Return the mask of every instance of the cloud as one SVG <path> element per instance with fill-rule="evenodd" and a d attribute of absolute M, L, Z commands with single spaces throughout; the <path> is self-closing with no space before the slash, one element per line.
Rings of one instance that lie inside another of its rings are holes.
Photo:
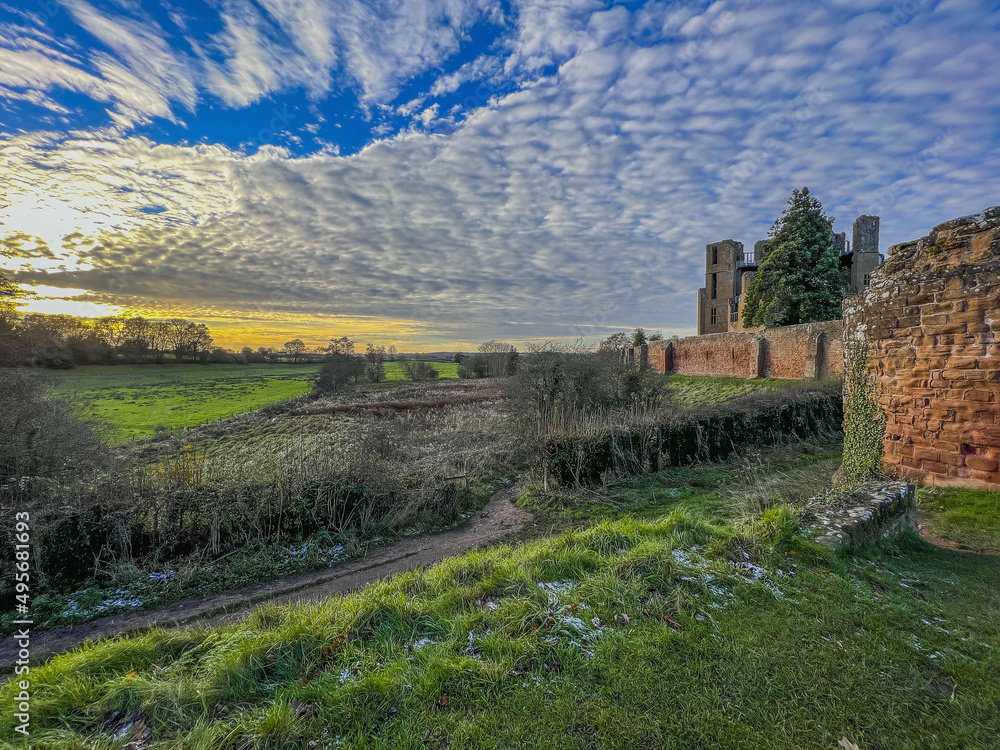
<path fill-rule="evenodd" d="M 457 91 L 461 85 L 471 81 L 484 80 L 496 81 L 502 69 L 502 62 L 498 57 L 491 55 L 481 55 L 474 60 L 464 64 L 455 71 L 441 76 L 434 82 L 429 91 L 429 96 L 436 97 Z"/>
<path fill-rule="evenodd" d="M 1000 31 L 999 14 L 985 3 L 929 7 L 885 31 L 889 13 L 870 13 L 867 6 L 806 6 L 790 1 L 760 8 L 719 1 L 704 10 L 650 2 L 633 12 L 589 2 L 514 3 L 496 64 L 475 61 L 437 79 L 406 111 L 432 123 L 442 108 L 427 99 L 457 91 L 456 82 L 503 74 L 511 85 L 442 133 L 406 130 L 344 157 L 334 149 L 304 158 L 270 146 L 251 156 L 219 146 L 168 145 L 111 131 L 19 134 L 0 141 L 0 225 L 15 226 L 41 216 L 89 221 L 71 247 L 82 262 L 70 271 L 25 271 L 25 282 L 89 290 L 93 301 L 223 320 L 338 320 L 407 321 L 408 335 L 431 341 L 595 335 L 637 325 L 685 334 L 694 328 L 696 288 L 703 285 L 704 244 L 729 236 L 750 243 L 763 236 L 793 187 L 810 186 L 845 231 L 856 214 L 882 214 L 883 245 L 919 236 L 939 221 L 993 204 L 1000 185 L 1000 161 L 995 124 L 1000 113 L 1000 63 L 990 51 Z M 431 66 L 458 43 L 469 18 L 490 10 L 449 3 L 369 30 L 362 10 L 334 35 L 370 52 L 336 57 L 369 97 L 388 97 L 411 70 Z M 229 44 L 213 86 L 240 101 L 299 74 L 273 59 L 275 39 L 262 17 L 238 26 L 246 39 Z M 318 36 L 290 21 L 293 12 L 316 13 L 317 3 L 265 3 L 303 61 L 318 53 Z M 404 27 L 440 26 L 437 37 L 417 40 Z M 376 50 L 389 50 L 390 63 L 375 70 Z M 63 246 L 56 235 L 44 238 L 51 249 Z M 35 202 L 40 212 L 10 212 Z"/>
<path fill-rule="evenodd" d="M 178 120 L 177 110 L 193 111 L 203 99 L 219 100 L 229 107 L 243 108 L 277 92 L 301 88 L 315 100 L 329 94 L 335 82 L 357 88 L 361 101 L 370 105 L 393 101 L 403 81 L 438 65 L 457 50 L 471 26 L 485 19 L 495 19 L 501 14 L 499 0 L 392 0 L 374 5 L 363 0 L 260 0 L 227 0 L 216 19 L 195 24 L 178 9 L 167 10 L 174 28 L 166 29 L 135 5 L 121 5 L 123 14 L 104 12 L 85 0 L 59 0 L 79 29 L 97 41 L 68 46 L 40 29 L 49 19 L 30 14 L 17 13 L 28 25 L 0 24 L 0 85 L 13 90 L 12 98 L 28 98 L 20 89 L 52 93 L 60 89 L 81 94 L 111 105 L 112 121 L 125 129 L 157 119 Z M 219 29 L 201 33 L 203 26 Z"/>

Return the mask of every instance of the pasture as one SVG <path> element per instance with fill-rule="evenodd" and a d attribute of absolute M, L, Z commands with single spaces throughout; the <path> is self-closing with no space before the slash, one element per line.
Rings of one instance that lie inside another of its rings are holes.
<path fill-rule="evenodd" d="M 153 435 L 160 426 L 171 430 L 192 427 L 250 411 L 308 393 L 321 366 L 317 364 L 192 365 L 142 365 L 90 366 L 51 374 L 56 383 L 52 394 L 69 402 L 78 416 L 96 424 L 103 440 L 111 446 Z M 404 380 L 405 376 L 399 362 L 386 363 L 386 380 Z M 457 365 L 449 363 L 434 363 L 442 378 L 457 378 Z"/>

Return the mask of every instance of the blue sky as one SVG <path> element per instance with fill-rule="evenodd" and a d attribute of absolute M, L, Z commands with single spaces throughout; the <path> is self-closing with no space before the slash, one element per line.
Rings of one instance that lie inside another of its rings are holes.
<path fill-rule="evenodd" d="M 923 235 L 935 224 L 1000 202 L 1000 7 L 983 0 L 630 2 L 587 0 L 18 0 L 0 0 L 0 239 L 14 256 L 3 263 L 42 295 L 35 309 L 93 314 L 122 309 L 153 315 L 182 315 L 210 322 L 223 344 L 249 339 L 279 343 L 296 334 L 316 343 L 342 333 L 414 349 L 454 348 L 492 337 L 524 341 L 601 335 L 639 325 L 681 335 L 693 332 L 706 243 L 731 236 L 748 244 L 764 235 L 794 187 L 809 186 L 844 231 L 861 212 L 882 215 L 882 247 Z"/>

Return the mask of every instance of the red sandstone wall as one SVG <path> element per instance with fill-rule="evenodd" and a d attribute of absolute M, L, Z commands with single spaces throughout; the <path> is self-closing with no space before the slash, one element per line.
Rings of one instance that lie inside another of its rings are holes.
<path fill-rule="evenodd" d="M 831 321 L 768 329 L 764 333 L 767 343 L 763 375 L 774 378 L 789 379 L 809 379 L 817 377 L 843 377 L 843 350 L 842 346 L 843 328 L 840 320 Z"/>
<path fill-rule="evenodd" d="M 661 373 L 673 372 L 674 367 L 673 360 L 673 349 L 672 342 L 664 340 L 650 342 L 648 346 L 648 364 L 654 370 Z"/>
<path fill-rule="evenodd" d="M 849 341 L 867 342 L 867 360 L 863 365 L 874 380 L 874 394 L 886 414 L 887 424 L 883 440 L 885 468 L 900 476 L 922 478 L 927 484 L 958 485 L 1000 490 L 1000 288 L 1000 206 L 976 215 L 941 224 L 920 240 L 895 246 L 883 267 L 875 273 L 869 293 L 845 301 L 845 330 Z"/>
<path fill-rule="evenodd" d="M 719 333 L 672 340 L 674 373 L 685 375 L 701 375 L 752 378 L 758 377 L 759 373 L 761 343 L 762 339 L 759 335 L 747 333 Z"/>
<path fill-rule="evenodd" d="M 840 329 L 838 335 L 828 334 L 826 338 L 826 369 L 825 373 L 827 377 L 838 379 L 843 379 L 845 375 L 845 369 L 844 365 L 845 361 L 844 349 L 843 322 L 839 320 Z"/>
<path fill-rule="evenodd" d="M 792 379 L 810 379 L 816 377 L 817 350 L 820 349 L 820 377 L 843 377 L 842 325 L 840 321 L 818 323 L 769 329 L 762 333 L 740 332 L 711 334 L 650 343 L 647 360 L 653 369 L 665 373 L 752 378 L 763 376 Z"/>

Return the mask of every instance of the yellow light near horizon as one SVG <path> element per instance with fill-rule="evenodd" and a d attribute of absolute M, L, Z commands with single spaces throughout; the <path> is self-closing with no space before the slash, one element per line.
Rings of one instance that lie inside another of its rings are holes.
<path fill-rule="evenodd" d="M 303 340 L 310 348 L 326 345 L 331 338 L 347 335 L 358 342 L 358 349 L 362 351 L 368 342 L 386 346 L 393 345 L 405 352 L 441 351 L 458 349 L 472 351 L 477 344 L 471 343 L 428 344 L 419 341 L 427 336 L 426 330 L 407 320 L 338 317 L 332 318 L 316 315 L 302 315 L 283 318 L 260 319 L 241 311 L 232 311 L 229 315 L 189 309 L 179 306 L 175 308 L 149 308 L 115 305 L 87 300 L 88 290 L 37 285 L 24 286 L 25 290 L 35 293 L 35 297 L 25 299 L 17 306 L 21 312 L 70 315 L 87 318 L 96 318 L 111 315 L 135 315 L 153 319 L 178 317 L 206 324 L 210 329 L 216 346 L 238 350 L 246 345 L 255 349 L 262 346 L 281 349 L 285 342 L 298 338 Z"/>

